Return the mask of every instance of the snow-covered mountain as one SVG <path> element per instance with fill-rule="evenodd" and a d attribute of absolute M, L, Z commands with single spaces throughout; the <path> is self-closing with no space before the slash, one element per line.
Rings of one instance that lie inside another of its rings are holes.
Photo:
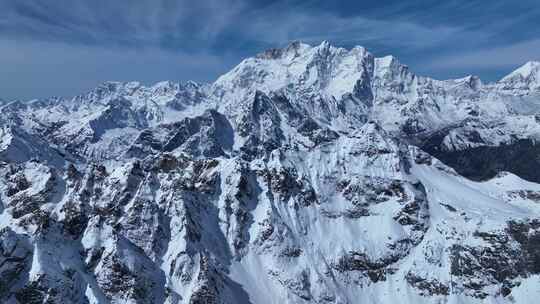
<path fill-rule="evenodd" d="M 447 303 L 534 303 L 540 291 L 540 151 L 535 142 L 540 138 L 540 63 L 532 61 L 495 83 L 482 83 L 477 76 L 441 81 L 416 75 L 392 56 L 377 58 L 360 46 L 349 50 L 324 43 L 315 47 L 296 42 L 283 49 L 273 49 L 246 60 L 211 84 L 161 82 L 148 88 L 138 83 L 108 82 L 81 96 L 6 103 L 0 107 L 0 297 L 2 303 Z"/>

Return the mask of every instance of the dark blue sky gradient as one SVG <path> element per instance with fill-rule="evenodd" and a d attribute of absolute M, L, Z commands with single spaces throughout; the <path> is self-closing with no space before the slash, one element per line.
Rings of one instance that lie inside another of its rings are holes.
<path fill-rule="evenodd" d="M 494 81 L 527 61 L 540 59 L 540 1 L 515 1 L 433 1 L 293 1 L 203 0 L 192 1 L 152 0 L 57 0 L 53 1 L 31 0 L 0 0 L 0 97 L 7 99 L 26 99 L 51 96 L 68 96 L 83 92 L 106 80 L 138 80 L 148 84 L 162 80 L 180 80 L 211 81 L 238 63 L 242 58 L 253 55 L 267 48 L 283 46 L 294 40 L 300 40 L 314 45 L 326 39 L 335 45 L 347 47 L 361 44 L 377 56 L 393 54 L 419 74 L 440 78 L 462 77 L 468 74 L 477 74 L 485 81 Z"/>

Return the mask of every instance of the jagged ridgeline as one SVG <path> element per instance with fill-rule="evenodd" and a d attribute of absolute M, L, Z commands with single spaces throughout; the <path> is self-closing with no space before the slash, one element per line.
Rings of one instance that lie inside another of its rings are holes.
<path fill-rule="evenodd" d="M 392 56 L 376 58 L 361 46 L 348 50 L 323 43 L 317 46 L 296 43 L 247 59 L 211 84 L 161 82 L 148 88 L 138 83 L 106 83 L 88 93 L 69 99 L 59 98 L 3 103 L 0 112 L 0 303 L 384 303 L 536 303 L 540 286 L 540 162 L 537 144 L 540 133 L 540 63 L 531 61 L 498 82 L 486 84 L 475 76 L 442 81 L 416 75 Z"/>

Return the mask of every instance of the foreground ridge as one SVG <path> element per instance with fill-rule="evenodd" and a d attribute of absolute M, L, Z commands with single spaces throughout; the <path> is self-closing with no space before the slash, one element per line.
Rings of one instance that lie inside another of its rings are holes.
<path fill-rule="evenodd" d="M 270 50 L 245 60 L 211 84 L 160 82 L 148 88 L 136 82 L 108 82 L 85 94 L 70 99 L 55 98 L 0 104 L 0 303 L 480 303 L 531 303 L 540 288 L 540 163 L 536 141 L 540 135 L 540 62 L 530 62 L 495 83 L 484 83 L 476 76 L 442 81 L 416 75 L 392 56 L 377 58 L 363 48 L 343 49 L 326 42 L 316 46 L 295 42 L 284 48 Z"/>

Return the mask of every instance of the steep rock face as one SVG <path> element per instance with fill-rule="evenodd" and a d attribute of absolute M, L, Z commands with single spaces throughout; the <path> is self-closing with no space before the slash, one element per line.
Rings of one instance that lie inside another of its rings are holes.
<path fill-rule="evenodd" d="M 494 84 L 484 84 L 475 76 L 442 81 L 416 75 L 392 56 L 376 58 L 360 46 L 349 50 L 323 43 L 317 47 L 296 42 L 283 49 L 270 50 L 244 61 L 212 84 L 162 82 L 148 88 L 138 83 L 107 82 L 88 93 L 69 99 L 61 98 L 5 103 L 0 109 L 0 303 L 252 303 L 531 303 L 539 286 L 540 187 L 535 143 L 539 135 L 538 65 L 531 62 Z"/>
<path fill-rule="evenodd" d="M 540 182 L 540 177 L 538 169 L 540 166 L 537 157 L 540 151 L 535 141 L 527 139 L 519 139 L 507 145 L 495 146 L 480 146 L 462 150 L 454 151 L 439 151 L 436 147 L 430 146 L 424 146 L 425 150 L 437 157 L 454 168 L 462 175 L 475 180 L 484 180 L 492 178 L 500 172 L 505 171 L 513 172 L 518 175 L 528 180 L 536 182 Z"/>
<path fill-rule="evenodd" d="M 0 272 L 1 276 L 0 283 L 0 296 L 3 298 L 9 293 L 10 289 L 24 279 L 23 278 L 30 268 L 32 253 L 33 250 L 26 236 L 17 234 L 9 228 L 5 227 L 0 232 Z"/>
<path fill-rule="evenodd" d="M 231 152 L 233 143 L 233 131 L 228 120 L 221 114 L 213 110 L 208 110 L 201 115 L 191 118 L 186 118 L 181 121 L 170 124 L 163 124 L 153 128 L 149 128 L 139 133 L 137 137 L 126 152 L 125 157 L 143 158 L 149 155 L 161 152 L 168 152 L 181 151 L 196 157 L 213 157 L 224 156 Z"/>

